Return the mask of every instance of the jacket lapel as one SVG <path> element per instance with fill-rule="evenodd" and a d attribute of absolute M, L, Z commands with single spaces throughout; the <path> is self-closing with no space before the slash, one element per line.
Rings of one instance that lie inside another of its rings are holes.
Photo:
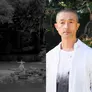
<path fill-rule="evenodd" d="M 74 52 L 74 55 L 71 68 L 70 70 L 69 83 L 69 92 L 70 92 L 89 92 L 85 90 L 85 91 L 84 90 L 85 86 L 85 82 L 86 84 L 85 80 L 86 74 L 86 69 L 85 71 L 86 67 L 85 63 L 86 65 L 86 61 L 85 56 L 86 58 L 85 54 L 85 50 L 84 45 L 83 46 L 80 42 L 79 46 L 78 44 Z"/>

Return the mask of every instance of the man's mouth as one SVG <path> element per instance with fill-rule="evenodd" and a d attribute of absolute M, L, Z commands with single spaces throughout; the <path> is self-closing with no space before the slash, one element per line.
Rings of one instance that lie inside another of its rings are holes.
<path fill-rule="evenodd" d="M 70 34 L 70 32 L 62 32 L 65 34 Z"/>

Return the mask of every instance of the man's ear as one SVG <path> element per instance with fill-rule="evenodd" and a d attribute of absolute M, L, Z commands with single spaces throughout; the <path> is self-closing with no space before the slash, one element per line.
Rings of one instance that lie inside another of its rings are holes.
<path fill-rule="evenodd" d="M 80 23 L 77 23 L 77 31 L 79 29 L 80 25 Z"/>
<path fill-rule="evenodd" d="M 58 31 L 58 26 L 56 22 L 54 25 L 54 26 Z"/>
<path fill-rule="evenodd" d="M 80 27 L 80 23 L 78 23 L 77 26 L 78 29 Z"/>

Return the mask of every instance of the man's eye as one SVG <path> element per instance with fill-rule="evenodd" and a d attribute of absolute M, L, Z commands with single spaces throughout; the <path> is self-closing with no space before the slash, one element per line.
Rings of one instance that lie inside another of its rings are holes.
<path fill-rule="evenodd" d="M 61 22 L 61 24 L 64 24 L 64 22 Z"/>
<path fill-rule="evenodd" d="M 73 21 L 70 21 L 70 23 L 73 23 Z"/>

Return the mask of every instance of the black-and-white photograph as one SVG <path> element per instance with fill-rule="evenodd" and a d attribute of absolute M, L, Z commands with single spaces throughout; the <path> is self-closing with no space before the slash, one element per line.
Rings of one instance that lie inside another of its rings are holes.
<path fill-rule="evenodd" d="M 45 33 L 46 32 L 45 25 L 45 13 L 46 1 L 44 0 L 0 0 L 0 92 L 45 92 L 46 90 L 46 57 L 45 59 L 46 53 Z"/>

